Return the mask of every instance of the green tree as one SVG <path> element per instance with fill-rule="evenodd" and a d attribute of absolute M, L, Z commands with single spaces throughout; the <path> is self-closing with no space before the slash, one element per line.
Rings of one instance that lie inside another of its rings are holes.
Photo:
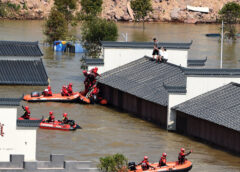
<path fill-rule="evenodd" d="M 44 29 L 44 33 L 47 37 L 47 39 L 46 41 L 50 44 L 54 43 L 53 42 L 53 41 L 60 40 L 64 40 L 66 38 L 68 30 L 68 25 L 64 15 L 60 12 L 54 7 L 55 8 L 52 8 L 49 16 L 45 24 Z"/>
<path fill-rule="evenodd" d="M 101 157 L 100 159 L 100 163 L 98 164 L 98 168 L 103 172 L 125 172 L 129 171 L 127 169 L 127 165 L 128 161 L 126 157 L 124 155 L 120 154 L 116 154 L 114 155 L 107 156 L 105 157 Z"/>
<path fill-rule="evenodd" d="M 68 23 L 68 24 L 72 22 L 74 18 L 74 15 L 73 14 L 77 7 L 77 0 L 54 0 L 54 4 L 57 10 L 63 14 L 65 18 Z"/>
<path fill-rule="evenodd" d="M 99 57 L 101 50 L 101 46 L 100 48 L 101 41 L 116 41 L 118 36 L 118 31 L 117 27 L 115 23 L 111 21 L 107 21 L 106 19 L 102 19 L 95 17 L 90 20 L 84 21 L 82 27 L 82 42 L 87 51 L 87 55 L 93 57 Z"/>
<path fill-rule="evenodd" d="M 131 7 L 134 12 L 135 17 L 138 21 L 142 20 L 143 22 L 143 27 L 144 29 L 144 24 L 145 18 L 148 14 L 148 13 L 153 11 L 152 7 L 151 0 L 132 0 L 131 3 Z"/>
<path fill-rule="evenodd" d="M 226 4 L 225 4 L 221 10 L 219 11 L 220 19 L 221 20 L 222 20 L 226 23 L 224 29 L 224 34 L 226 37 L 226 38 L 234 40 L 236 39 L 236 29 L 235 25 L 239 22 L 240 14 L 240 5 L 238 3 L 234 2 L 230 2 Z"/>
<path fill-rule="evenodd" d="M 79 14 L 78 12 L 78 19 L 82 21 L 83 20 L 92 20 L 92 18 L 95 18 L 102 10 L 102 8 L 103 0 L 81 0 L 80 2 L 81 6 L 81 10 Z"/>

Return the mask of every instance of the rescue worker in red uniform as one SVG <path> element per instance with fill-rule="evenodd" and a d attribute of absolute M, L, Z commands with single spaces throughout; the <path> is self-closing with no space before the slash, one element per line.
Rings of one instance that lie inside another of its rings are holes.
<path fill-rule="evenodd" d="M 166 166 L 166 158 L 167 154 L 165 153 L 163 153 L 162 156 L 159 161 L 158 167 Z"/>
<path fill-rule="evenodd" d="M 30 115 L 31 113 L 28 106 L 25 106 L 24 109 L 24 114 L 20 117 L 26 119 L 30 119 Z"/>
<path fill-rule="evenodd" d="M 54 122 L 55 120 L 55 116 L 54 116 L 52 111 L 49 112 L 49 117 L 44 121 L 49 122 Z"/>
<path fill-rule="evenodd" d="M 63 86 L 61 91 L 61 95 L 64 96 L 69 96 L 69 94 L 67 90 L 66 86 Z"/>
<path fill-rule="evenodd" d="M 52 92 L 50 84 L 48 87 L 48 96 L 52 96 Z"/>
<path fill-rule="evenodd" d="M 68 124 L 69 120 L 67 116 L 69 114 L 65 113 L 64 112 L 62 121 L 64 124 Z"/>
<path fill-rule="evenodd" d="M 146 156 L 144 156 L 144 160 L 137 165 L 141 165 L 142 169 L 143 170 L 147 170 L 151 167 L 151 168 L 155 169 L 155 167 L 151 166 L 149 162 L 148 159 L 148 157 Z"/>
<path fill-rule="evenodd" d="M 179 164 L 183 164 L 185 161 L 186 160 L 188 159 L 184 158 L 189 155 L 191 152 L 192 154 L 192 150 L 188 153 L 185 154 L 185 149 L 183 148 L 181 148 L 181 152 L 179 154 L 178 158 L 178 162 Z"/>
<path fill-rule="evenodd" d="M 69 95 L 73 95 L 72 83 L 69 83 L 67 90 Z"/>

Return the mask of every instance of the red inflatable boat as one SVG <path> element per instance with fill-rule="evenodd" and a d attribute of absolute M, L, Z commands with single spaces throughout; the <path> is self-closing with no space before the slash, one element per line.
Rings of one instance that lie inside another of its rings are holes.
<path fill-rule="evenodd" d="M 131 168 L 127 171 L 132 172 L 171 172 L 169 171 L 174 172 L 187 172 L 191 170 L 192 168 L 192 162 L 191 162 L 187 160 L 182 164 L 178 164 L 178 162 L 167 162 L 167 165 L 166 166 L 158 167 L 158 163 L 154 163 L 150 165 L 156 168 L 155 169 L 151 168 L 147 170 L 142 170 L 142 169 L 141 165 L 136 165 L 138 166 L 133 165 L 136 163 L 128 163 L 131 164 L 131 167 L 128 168 Z"/>
<path fill-rule="evenodd" d="M 72 121 L 72 123 L 70 122 L 69 124 L 65 124 L 59 121 L 51 122 L 47 123 L 49 122 L 42 121 L 39 126 L 40 128 L 44 129 L 59 130 L 70 131 L 82 128 L 80 126 L 76 124 Z"/>
<path fill-rule="evenodd" d="M 30 102 L 75 102 L 79 101 L 79 99 L 80 93 L 78 92 L 73 93 L 73 95 L 69 96 L 63 96 L 60 94 L 52 94 L 52 96 L 45 96 L 38 94 L 40 93 L 34 92 L 32 93 L 30 94 L 32 95 L 25 95 L 23 98 L 23 100 Z"/>

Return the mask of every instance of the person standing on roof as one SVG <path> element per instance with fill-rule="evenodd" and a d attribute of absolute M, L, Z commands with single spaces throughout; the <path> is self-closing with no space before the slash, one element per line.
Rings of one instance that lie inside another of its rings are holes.
<path fill-rule="evenodd" d="M 155 59 L 155 55 L 157 55 L 156 61 L 157 59 L 157 62 L 160 57 L 159 54 L 158 43 L 156 38 L 153 38 L 154 45 L 153 46 L 153 51 L 152 56 L 153 54 L 153 61 Z"/>
<path fill-rule="evenodd" d="M 165 153 L 163 153 L 162 156 L 159 161 L 158 167 L 166 166 L 166 158 L 167 154 Z"/>
<path fill-rule="evenodd" d="M 26 106 L 22 109 L 24 109 L 24 114 L 20 117 L 26 119 L 30 119 L 30 115 L 31 113 L 28 106 Z M 22 105 L 22 107 L 23 107 L 23 106 Z"/>
<path fill-rule="evenodd" d="M 185 154 L 185 149 L 183 148 L 181 148 L 181 152 L 179 154 L 178 158 L 178 162 L 179 164 L 183 164 L 185 162 L 186 158 L 185 157 L 192 153 L 192 150 L 189 152 Z"/>
<path fill-rule="evenodd" d="M 148 160 L 148 157 L 146 156 L 144 156 L 144 160 L 139 163 L 138 165 L 141 165 L 143 171 L 144 170 L 148 170 L 150 167 L 155 169 L 155 167 L 151 166 Z"/>
<path fill-rule="evenodd" d="M 72 83 L 69 83 L 68 87 L 67 88 L 68 93 L 69 95 L 73 95 Z"/>

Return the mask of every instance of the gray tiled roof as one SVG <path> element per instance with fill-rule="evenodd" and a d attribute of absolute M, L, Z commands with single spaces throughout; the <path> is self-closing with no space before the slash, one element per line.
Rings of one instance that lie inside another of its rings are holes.
<path fill-rule="evenodd" d="M 95 58 L 86 58 L 85 60 L 84 58 L 86 65 L 103 65 L 104 64 L 104 60 L 103 59 Z"/>
<path fill-rule="evenodd" d="M 11 41 L 0 41 L 0 56 L 29 56 L 33 57 L 37 56 L 41 56 L 43 55 L 38 45 L 38 42 L 29 42 Z"/>
<path fill-rule="evenodd" d="M 168 106 L 168 93 L 164 86 L 181 87 L 185 87 L 186 83 L 186 79 L 180 67 L 169 63 L 157 63 L 153 61 L 148 57 L 144 57 L 142 58 L 122 66 L 106 72 L 102 74 L 102 76 L 99 81 L 101 83 L 112 87 L 122 91 L 138 97 L 164 106 Z"/>
<path fill-rule="evenodd" d="M 0 106 L 19 106 L 20 104 L 20 100 L 21 102 L 22 98 L 0 98 Z"/>
<path fill-rule="evenodd" d="M 240 74 L 240 69 L 215 69 L 199 68 L 182 68 L 183 71 L 185 75 L 191 75 L 195 76 L 198 75 L 205 76 L 203 75 L 218 76 L 225 76 L 223 75 L 230 76 L 235 76 L 233 75 L 239 76 Z"/>
<path fill-rule="evenodd" d="M 180 104 L 172 108 L 173 109 L 177 110 L 198 118 L 203 119 L 234 130 L 240 131 L 240 113 L 239 115 L 240 109 L 240 85 L 235 83 L 231 83 L 211 91 Z"/>
<path fill-rule="evenodd" d="M 118 42 L 106 41 L 102 41 L 101 43 L 103 47 L 112 47 L 129 48 L 153 48 L 153 42 Z M 192 41 L 188 43 L 158 43 L 159 48 L 160 47 L 164 47 L 168 49 L 190 49 L 191 44 L 192 46 Z"/>
<path fill-rule="evenodd" d="M 205 66 L 206 60 L 207 62 L 207 57 L 204 59 L 188 59 L 187 62 L 188 66 Z"/>
<path fill-rule="evenodd" d="M 0 84 L 5 85 L 48 85 L 48 77 L 45 68 L 41 59 L 39 60 L 0 60 Z"/>

